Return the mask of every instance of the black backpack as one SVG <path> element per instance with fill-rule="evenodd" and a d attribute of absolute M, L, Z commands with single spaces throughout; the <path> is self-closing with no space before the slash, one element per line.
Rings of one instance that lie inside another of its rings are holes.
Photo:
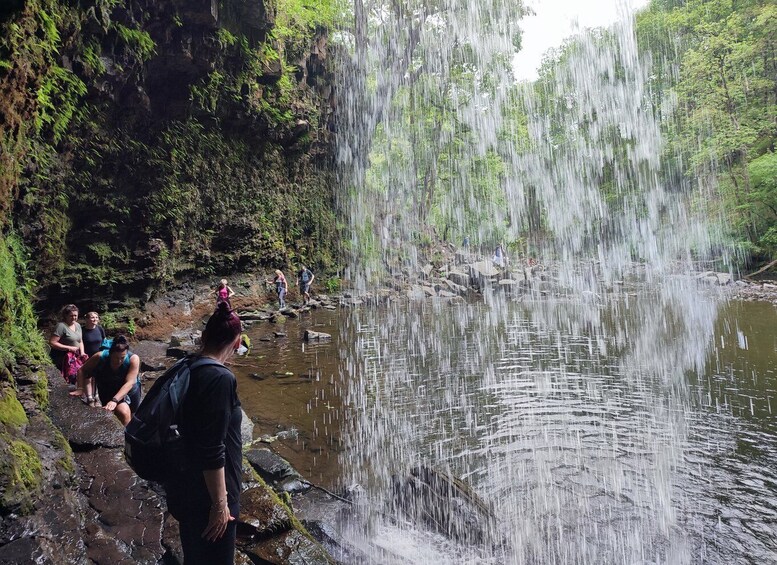
<path fill-rule="evenodd" d="M 149 481 L 164 482 L 180 474 L 186 467 L 183 439 L 178 430 L 178 421 L 180 410 L 189 387 L 190 373 L 195 368 L 210 365 L 221 365 L 216 361 L 206 357 L 197 358 L 187 357 L 177 362 L 160 377 L 156 381 L 143 399 L 125 430 L 125 459 L 138 476 Z"/>

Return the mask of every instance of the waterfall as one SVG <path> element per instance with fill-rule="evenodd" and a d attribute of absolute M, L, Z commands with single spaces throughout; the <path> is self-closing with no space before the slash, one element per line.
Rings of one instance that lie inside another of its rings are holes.
<path fill-rule="evenodd" d="M 650 59 L 637 48 L 632 14 L 624 4 L 622 21 L 605 31 L 590 32 L 570 42 L 534 84 L 517 83 L 510 70 L 524 8 L 516 1 L 354 2 L 354 32 L 344 35 L 338 137 L 342 206 L 351 233 L 349 280 L 358 292 L 373 292 L 383 285 L 413 282 L 441 239 L 457 246 L 465 239 L 487 259 L 497 243 L 506 246 L 512 269 L 523 273 L 526 260 L 546 269 L 517 297 L 485 283 L 478 298 L 467 302 L 419 301 L 357 310 L 346 320 L 359 339 L 344 348 L 350 379 L 346 396 L 351 415 L 345 434 L 347 484 L 358 486 L 360 505 L 373 517 L 366 526 L 356 521 L 351 535 L 373 562 L 592 563 L 691 562 L 693 541 L 683 532 L 678 483 L 683 482 L 683 451 L 687 439 L 685 375 L 704 368 L 720 303 L 714 292 L 700 292 L 693 276 L 695 262 L 708 258 L 717 240 L 716 224 L 696 211 L 691 186 L 667 184 L 660 119 L 668 119 L 672 108 L 656 105 Z M 407 508 L 404 485 L 414 485 L 411 469 L 433 469 L 464 479 L 488 508 L 480 514 L 445 505 L 445 523 L 435 528 Z M 477 539 L 462 534 L 476 529 Z"/>

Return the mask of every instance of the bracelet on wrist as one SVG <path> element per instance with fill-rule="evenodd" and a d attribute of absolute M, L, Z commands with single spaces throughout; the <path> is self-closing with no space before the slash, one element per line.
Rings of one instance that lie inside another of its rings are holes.
<path fill-rule="evenodd" d="M 118 405 L 121 402 L 118 400 L 114 397 L 115 398 L 111 398 L 111 402 L 113 402 Z"/>

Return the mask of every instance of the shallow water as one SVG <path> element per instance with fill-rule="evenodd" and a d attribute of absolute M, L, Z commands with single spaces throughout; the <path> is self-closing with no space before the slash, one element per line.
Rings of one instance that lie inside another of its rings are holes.
<path fill-rule="evenodd" d="M 776 563 L 777 485 L 777 429 L 771 409 L 777 395 L 777 311 L 769 304 L 719 301 L 700 295 L 688 315 L 674 307 L 658 318 L 653 310 L 667 305 L 648 292 L 624 292 L 604 302 L 555 298 L 521 302 L 497 300 L 457 304 L 430 301 L 339 312 L 319 311 L 285 323 L 286 338 L 258 341 L 278 328 L 265 323 L 250 330 L 255 347 L 251 357 L 239 360 L 240 395 L 247 413 L 258 423 L 257 435 L 294 430 L 272 445 L 315 483 L 334 489 L 358 483 L 366 492 L 366 504 L 378 509 L 386 508 L 390 475 L 405 473 L 414 463 L 428 464 L 463 477 L 500 517 L 499 536 L 508 542 L 504 549 L 459 547 L 414 525 L 397 525 L 388 521 L 355 528 L 351 535 L 378 563 L 388 561 L 379 548 L 388 548 L 404 562 L 615 563 Z M 308 326 L 334 335 L 332 344 L 303 345 L 302 334 Z M 252 371 L 268 377 L 260 381 L 248 376 Z"/>

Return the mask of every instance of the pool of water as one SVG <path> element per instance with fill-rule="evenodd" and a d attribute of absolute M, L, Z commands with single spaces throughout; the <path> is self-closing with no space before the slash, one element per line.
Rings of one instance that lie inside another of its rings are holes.
<path fill-rule="evenodd" d="M 256 435 L 276 436 L 272 446 L 315 483 L 334 489 L 356 484 L 364 488 L 367 504 L 380 511 L 390 507 L 390 480 L 420 463 L 462 476 L 498 515 L 497 537 L 508 542 L 500 547 L 458 547 L 414 524 L 377 523 L 353 530 L 365 548 L 389 548 L 405 562 L 584 563 L 777 563 L 777 431 L 772 409 L 777 391 L 777 310 L 769 304 L 720 301 L 717 297 L 654 290 L 603 297 L 521 300 L 488 299 L 461 303 L 426 301 L 347 311 L 317 311 L 277 327 L 266 323 L 250 329 L 255 351 L 236 361 L 242 404 L 257 425 Z M 333 342 L 307 346 L 301 339 L 306 328 L 331 333 Z M 374 562 L 385 562 L 385 555 L 375 549 Z"/>

